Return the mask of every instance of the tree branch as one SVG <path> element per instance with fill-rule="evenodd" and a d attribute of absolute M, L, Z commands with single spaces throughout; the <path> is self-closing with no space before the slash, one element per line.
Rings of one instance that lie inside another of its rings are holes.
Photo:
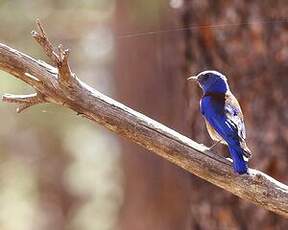
<path fill-rule="evenodd" d="M 288 187 L 267 175 L 259 171 L 253 169 L 249 169 L 249 175 L 244 175 L 240 176 L 234 173 L 231 166 L 231 162 L 220 156 L 208 151 L 207 147 L 203 146 L 151 119 L 100 93 L 82 82 L 71 72 L 68 61 L 68 52 L 61 47 L 59 49 L 55 49 L 47 37 L 40 22 L 36 22 L 41 33 L 32 32 L 33 36 L 40 45 L 55 67 L 49 65 L 42 61 L 34 59 L 18 51 L 0 43 L 0 69 L 9 73 L 33 87 L 37 93 L 32 95 L 22 96 L 5 95 L 2 100 L 9 103 L 18 103 L 20 106 L 18 112 L 35 104 L 50 102 L 58 104 L 70 108 L 79 114 L 102 125 L 112 131 L 140 145 L 156 154 L 203 179 L 236 195 L 283 216 L 288 217 Z"/>

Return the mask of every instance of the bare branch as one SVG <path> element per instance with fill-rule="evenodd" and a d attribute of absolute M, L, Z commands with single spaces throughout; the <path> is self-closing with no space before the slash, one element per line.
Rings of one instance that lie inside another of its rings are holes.
<path fill-rule="evenodd" d="M 249 169 L 249 175 L 244 175 L 240 176 L 234 173 L 231 166 L 231 162 L 222 157 L 207 150 L 207 147 L 201 145 L 157 122 L 100 93 L 74 77 L 68 64 L 68 52 L 60 47 L 59 54 L 55 55 L 55 50 L 49 41 L 40 23 L 41 22 L 37 22 L 41 35 L 33 35 L 51 60 L 55 59 L 57 63 L 61 61 L 61 65 L 57 64 L 58 70 L 47 64 L 41 61 L 36 60 L 20 52 L 0 43 L 0 69 L 5 71 L 24 81 L 31 86 L 45 98 L 44 102 L 50 102 L 71 108 L 78 114 L 102 125 L 113 132 L 125 137 L 167 160 L 203 179 L 240 197 L 281 215 L 288 218 L 288 187 L 267 175 L 259 171 L 253 169 Z M 43 103 L 36 94 L 28 96 L 6 96 L 2 99 L 7 102 L 18 103 L 23 106 L 19 110 L 23 109 L 34 104 Z M 60 73 L 60 78 L 54 75 Z M 67 76 L 63 76 L 63 70 Z M 69 81 L 63 80 L 67 78 Z"/>

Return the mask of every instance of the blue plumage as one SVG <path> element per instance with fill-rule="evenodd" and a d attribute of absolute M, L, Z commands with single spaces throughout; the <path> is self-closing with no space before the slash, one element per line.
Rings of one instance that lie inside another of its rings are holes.
<path fill-rule="evenodd" d="M 208 132 L 212 139 L 218 142 L 222 142 L 228 145 L 228 148 L 233 161 L 233 165 L 234 171 L 240 174 L 247 173 L 248 168 L 244 157 L 251 158 L 251 153 L 245 142 L 246 135 L 244 122 L 242 112 L 239 104 L 237 100 L 231 92 L 228 85 L 226 77 L 217 71 L 203 71 L 195 77 L 190 77 L 197 80 L 204 93 L 200 103 L 200 108 L 206 124 Z"/>

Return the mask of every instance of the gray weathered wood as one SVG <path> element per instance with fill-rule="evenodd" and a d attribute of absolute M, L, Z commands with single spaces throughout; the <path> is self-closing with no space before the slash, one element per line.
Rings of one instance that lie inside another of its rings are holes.
<path fill-rule="evenodd" d="M 199 177 L 238 196 L 283 216 L 288 217 L 288 187 L 267 175 L 257 170 L 249 169 L 249 175 L 244 175 L 240 176 L 234 173 L 229 161 L 207 150 L 205 146 L 199 144 L 140 113 L 104 95 L 90 87 L 81 81 L 70 71 L 67 60 L 67 56 L 61 59 L 65 60 L 67 72 L 64 68 L 59 73 L 67 74 L 62 79 L 57 70 L 61 67 L 60 53 L 53 58 L 51 58 L 54 54 L 47 44 L 41 37 L 36 39 L 57 68 L 47 64 L 42 61 L 34 59 L 18 51 L 0 43 L 0 69 L 11 74 L 35 88 L 37 94 L 25 96 L 6 95 L 2 99 L 7 102 L 20 104 L 19 112 L 32 105 L 40 103 L 54 103 L 70 108 L 82 116 L 99 123 L 113 132 L 130 140 Z M 66 78 L 68 72 L 70 77 Z M 63 52 L 62 47 L 59 52 Z"/>

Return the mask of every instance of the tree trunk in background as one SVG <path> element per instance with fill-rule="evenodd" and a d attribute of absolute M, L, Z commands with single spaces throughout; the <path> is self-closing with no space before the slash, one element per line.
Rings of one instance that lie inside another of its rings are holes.
<path fill-rule="evenodd" d="M 116 75 L 115 84 L 118 95 L 117 99 L 137 110 L 183 133 L 188 133 L 187 124 L 182 120 L 185 116 L 185 98 L 183 93 L 185 82 L 181 67 L 185 60 L 181 48 L 183 44 L 183 37 L 181 33 L 175 34 L 166 34 L 148 35 L 127 38 L 119 36 L 117 40 L 116 69 Z M 124 140 L 122 144 L 123 150 L 123 166 L 125 174 L 125 193 L 124 204 L 120 216 L 120 225 L 123 230 L 148 229 L 166 230 L 189 229 L 190 211 L 190 175 L 179 168 L 150 153 L 142 148 Z M 127 0 L 118 2 L 117 15 L 117 29 L 121 35 L 127 32 L 137 33 L 143 31 L 157 30 L 164 26 L 164 22 L 171 26 L 178 20 L 173 13 L 164 8 L 160 2 L 154 3 L 146 9 L 141 8 L 141 2 Z M 152 24 L 142 24 L 147 22 L 147 17 L 154 17 Z M 143 21 L 137 13 L 147 11 Z"/>

